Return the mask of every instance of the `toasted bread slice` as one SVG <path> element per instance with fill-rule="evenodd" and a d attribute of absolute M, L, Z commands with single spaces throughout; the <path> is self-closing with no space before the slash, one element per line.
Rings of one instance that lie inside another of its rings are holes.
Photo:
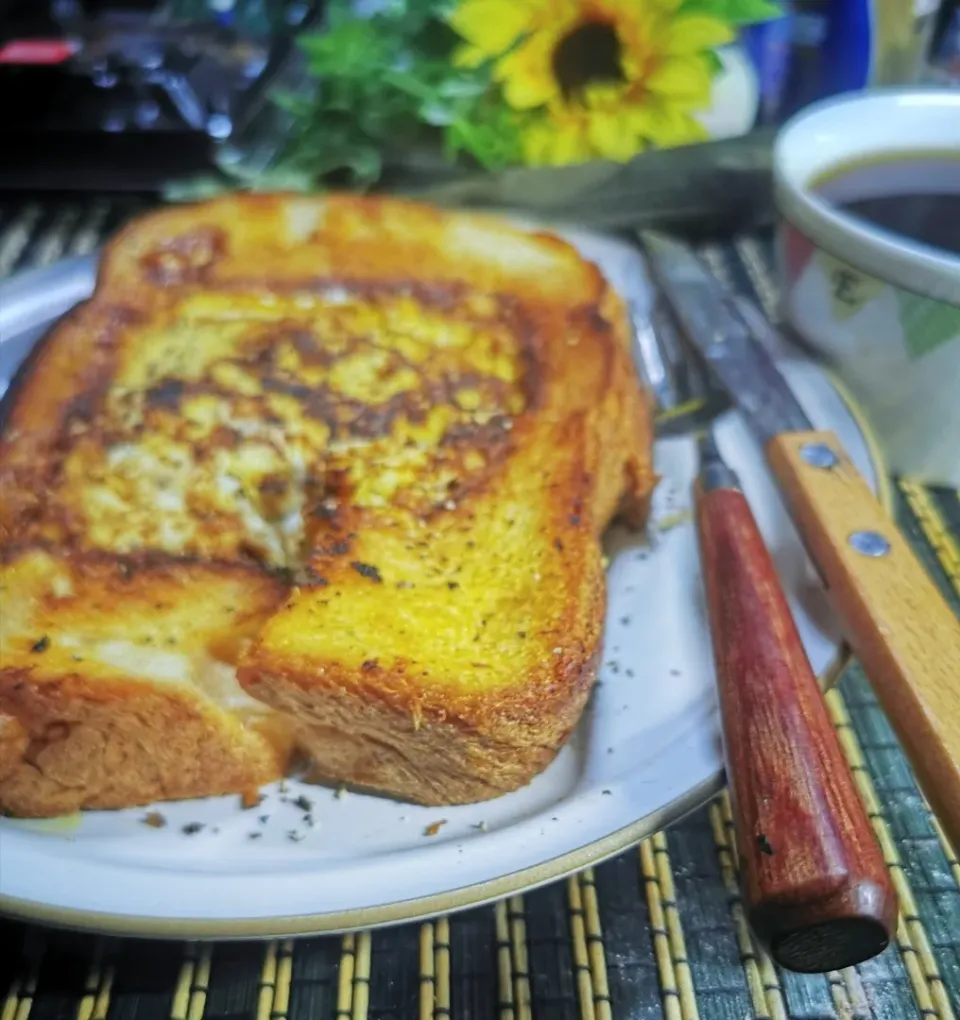
<path fill-rule="evenodd" d="M 283 587 L 262 573 L 244 568 L 50 551 L 35 547 L 6 552 L 0 568 L 0 806 L 15 815 L 52 816 L 84 808 L 120 808 L 154 801 L 235 792 L 253 794 L 259 786 L 283 774 L 289 759 L 293 736 L 285 721 L 243 692 L 236 680 L 235 661 L 242 648 L 283 596 Z"/>
<path fill-rule="evenodd" d="M 0 450 L 0 486 L 14 495 L 0 509 L 0 543 L 46 547 L 86 565 L 106 556 L 121 564 L 149 553 L 181 580 L 201 648 L 210 644 L 200 603 L 226 607 L 226 593 L 212 594 L 217 571 L 246 571 L 254 590 L 284 575 L 295 579 L 280 610 L 260 616 L 253 645 L 241 654 L 240 682 L 255 699 L 289 717 L 322 776 L 433 804 L 478 800 L 522 785 L 546 765 L 577 721 L 595 674 L 605 602 L 599 536 L 615 512 L 642 522 L 653 483 L 649 405 L 632 372 L 626 311 L 595 268 L 557 238 L 517 231 L 496 220 L 385 199 L 246 196 L 154 213 L 122 231 L 105 252 L 95 297 L 59 328 L 34 361 L 15 399 Z M 37 724 L 20 701 L 2 695 L 25 676 L 46 678 L 19 629 L 18 657 L 0 671 L 0 708 L 34 735 Z M 80 673 L 86 689 L 108 689 L 107 676 L 93 667 Z M 6 799 L 8 808 L 30 814 L 29 798 Z M 170 693 L 159 677 L 149 677 L 150 688 Z"/>

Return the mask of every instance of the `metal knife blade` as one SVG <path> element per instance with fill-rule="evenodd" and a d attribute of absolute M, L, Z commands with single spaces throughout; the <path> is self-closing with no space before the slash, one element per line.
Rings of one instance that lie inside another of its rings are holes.
<path fill-rule="evenodd" d="M 691 250 L 682 243 L 652 231 L 643 231 L 641 236 L 652 274 L 690 341 L 694 344 L 738 406 L 762 445 L 778 434 L 811 430 L 811 423 L 768 353 L 757 341 L 736 307 L 734 300 Z"/>

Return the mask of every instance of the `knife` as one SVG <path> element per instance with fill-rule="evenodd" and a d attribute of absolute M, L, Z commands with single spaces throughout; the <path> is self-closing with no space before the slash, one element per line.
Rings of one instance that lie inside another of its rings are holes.
<path fill-rule="evenodd" d="M 898 901 L 863 802 L 858 792 L 770 555 L 737 476 L 724 461 L 711 431 L 700 439 L 701 468 L 693 491 L 700 558 L 715 663 L 725 762 L 738 848 L 739 876 L 748 923 L 779 965 L 801 972 L 829 972 L 858 964 L 884 951 L 897 927 Z"/>
<path fill-rule="evenodd" d="M 764 347 L 757 340 L 728 291 L 684 244 L 655 232 L 641 232 L 650 267 L 685 336 L 699 352 L 740 411 L 761 446 L 794 523 L 829 592 L 843 632 L 860 661 L 913 766 L 922 789 L 953 845 L 960 848 L 960 622 L 900 531 L 873 494 L 832 432 L 816 430 Z"/>

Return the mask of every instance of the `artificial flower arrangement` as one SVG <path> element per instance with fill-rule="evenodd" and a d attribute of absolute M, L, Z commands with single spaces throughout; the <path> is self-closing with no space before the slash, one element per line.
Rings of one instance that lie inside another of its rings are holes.
<path fill-rule="evenodd" d="M 623 163 L 647 149 L 672 147 L 708 139 L 712 133 L 704 123 L 725 65 L 722 58 L 742 27 L 780 17 L 781 9 L 773 0 L 330 0 L 323 32 L 299 38 L 315 87 L 276 96 L 294 124 L 280 162 L 288 172 L 308 175 L 315 184 L 330 180 L 365 187 L 378 181 L 385 161 L 414 149 L 438 149 L 448 164 L 466 161 L 490 172 L 516 166 L 559 166 L 601 160 Z M 746 120 L 737 130 L 747 130 L 757 109 L 755 93 Z"/>

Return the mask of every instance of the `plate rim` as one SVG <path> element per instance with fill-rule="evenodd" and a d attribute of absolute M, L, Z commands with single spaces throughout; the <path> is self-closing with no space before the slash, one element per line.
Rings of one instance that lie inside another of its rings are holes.
<path fill-rule="evenodd" d="M 709 802 L 724 786 L 723 768 L 665 805 L 600 838 L 568 852 L 495 878 L 437 893 L 370 906 L 312 914 L 280 915 L 273 917 L 218 919 L 154 917 L 60 907 L 34 900 L 0 894 L 0 914 L 60 928 L 114 935 L 174 939 L 203 939 L 234 940 L 332 934 L 419 921 L 438 915 L 476 907 L 542 886 L 609 859 Z M 818 364 L 802 351 L 803 360 L 816 368 L 841 399 L 857 428 L 867 450 L 875 478 L 878 499 L 889 515 L 894 507 L 894 491 L 880 443 L 860 403 L 830 368 Z M 78 285 L 96 259 L 95 254 L 59 263 L 17 274 L 0 284 L 0 294 L 24 283 L 27 276 L 34 285 L 47 276 L 73 269 Z M 848 644 L 842 641 L 833 660 L 818 678 L 824 689 L 832 687 L 851 658 Z M 81 293 L 78 301 L 89 295 Z"/>

